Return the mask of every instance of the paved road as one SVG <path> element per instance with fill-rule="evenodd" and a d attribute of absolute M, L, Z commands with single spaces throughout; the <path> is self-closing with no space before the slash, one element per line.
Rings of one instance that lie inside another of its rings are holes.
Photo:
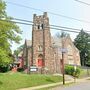
<path fill-rule="evenodd" d="M 63 87 L 58 87 L 50 90 L 90 90 L 90 80 L 87 80 L 87 81 L 75 84 L 69 86 Z"/>

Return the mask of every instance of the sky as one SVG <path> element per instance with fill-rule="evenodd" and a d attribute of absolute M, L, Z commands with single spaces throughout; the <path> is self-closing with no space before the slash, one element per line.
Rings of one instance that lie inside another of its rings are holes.
<path fill-rule="evenodd" d="M 34 8 L 39 9 L 45 12 L 51 12 L 62 15 L 75 18 L 78 19 L 88 21 L 90 21 L 90 6 L 85 5 L 78 2 L 74 0 L 5 0 L 3 1 L 10 2 L 11 2 L 19 4 L 30 7 Z M 36 10 L 28 8 L 17 6 L 13 5 L 9 3 L 7 3 L 7 7 L 6 11 L 8 15 L 14 17 L 14 18 L 18 18 L 28 20 L 33 21 L 33 14 L 42 15 L 43 13 L 43 12 Z M 81 22 L 76 20 L 69 19 L 64 17 L 59 16 L 48 13 L 49 20 L 50 22 L 48 23 L 60 26 L 62 26 L 76 28 L 81 29 L 83 28 L 85 30 L 90 31 L 90 23 Z M 22 44 L 24 44 L 25 40 L 26 39 L 31 40 L 32 34 L 32 26 L 24 25 L 19 25 L 21 30 L 23 31 L 22 36 L 21 34 L 22 40 L 20 44 L 17 44 L 13 43 L 11 48 L 12 48 L 13 51 Z M 74 39 L 75 38 L 77 34 L 76 33 L 72 33 L 68 32 L 70 35 L 73 41 Z M 52 36 L 54 36 L 56 32 L 60 33 L 60 31 L 52 30 L 51 31 Z M 90 0 L 81 0 L 88 3 L 90 3 Z"/>

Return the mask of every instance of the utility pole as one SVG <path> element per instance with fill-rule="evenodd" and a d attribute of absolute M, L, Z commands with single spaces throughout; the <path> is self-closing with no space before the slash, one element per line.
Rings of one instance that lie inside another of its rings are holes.
<path fill-rule="evenodd" d="M 62 32 L 62 40 L 61 38 L 62 42 L 62 69 L 63 81 L 63 86 L 65 83 L 65 77 L 64 64 L 64 39 L 63 41 L 64 37 Z"/>

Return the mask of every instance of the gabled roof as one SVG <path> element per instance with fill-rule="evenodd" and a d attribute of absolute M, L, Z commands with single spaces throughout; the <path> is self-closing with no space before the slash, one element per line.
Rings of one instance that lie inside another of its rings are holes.
<path fill-rule="evenodd" d="M 61 39 L 60 39 L 56 37 L 53 37 L 51 38 L 52 46 L 58 47 L 61 47 Z"/>
<path fill-rule="evenodd" d="M 55 37 L 53 38 L 52 36 L 51 43 L 52 41 L 52 46 L 55 47 L 62 47 L 62 38 Z M 71 39 L 70 36 L 65 37 L 63 39 L 65 44 L 68 39 L 74 49 L 77 51 L 79 51 L 74 44 Z"/>
<path fill-rule="evenodd" d="M 74 44 L 70 36 L 68 36 L 67 39 L 69 39 L 71 42 L 73 48 L 78 52 L 79 50 Z"/>

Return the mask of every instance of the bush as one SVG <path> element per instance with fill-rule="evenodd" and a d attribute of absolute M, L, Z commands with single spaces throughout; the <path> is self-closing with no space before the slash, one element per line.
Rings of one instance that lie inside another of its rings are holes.
<path fill-rule="evenodd" d="M 76 68 L 76 71 L 74 70 L 74 66 L 68 65 L 66 65 L 65 68 L 65 73 L 69 75 L 71 75 L 75 77 L 79 77 L 81 71 L 79 67 Z"/>
<path fill-rule="evenodd" d="M 20 72 L 24 71 L 24 69 L 22 68 L 17 68 L 17 71 Z"/>
<path fill-rule="evenodd" d="M 9 71 L 9 70 L 8 66 L 2 66 L 1 64 L 0 68 L 0 72 L 3 73 Z"/>

